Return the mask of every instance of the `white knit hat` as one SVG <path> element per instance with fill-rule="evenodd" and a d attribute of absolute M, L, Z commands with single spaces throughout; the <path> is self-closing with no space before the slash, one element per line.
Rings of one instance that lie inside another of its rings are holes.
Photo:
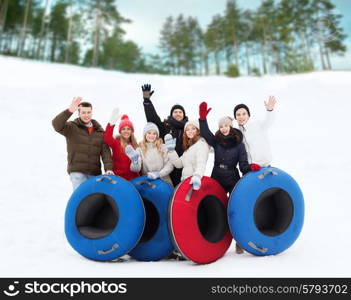
<path fill-rule="evenodd" d="M 199 131 L 200 129 L 200 128 L 198 120 L 191 120 L 187 122 L 184 127 L 184 131 L 185 131 L 187 126 L 192 125 L 198 129 Z"/>
<path fill-rule="evenodd" d="M 145 126 L 143 130 L 143 136 L 145 136 L 148 131 L 152 130 L 156 131 L 158 138 L 159 136 L 159 130 L 156 124 L 152 123 L 153 122 L 148 122 Z"/>
<path fill-rule="evenodd" d="M 220 127 L 224 125 L 228 125 L 232 127 L 233 127 L 233 118 L 230 117 L 230 116 L 227 116 L 220 118 L 218 122 L 218 126 Z"/>

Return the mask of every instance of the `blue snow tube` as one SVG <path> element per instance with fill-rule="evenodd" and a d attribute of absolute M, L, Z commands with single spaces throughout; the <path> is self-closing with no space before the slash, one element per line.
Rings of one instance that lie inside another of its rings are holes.
<path fill-rule="evenodd" d="M 138 244 L 129 254 L 129 255 L 138 260 L 143 261 L 157 261 L 170 255 L 174 249 L 168 226 L 168 205 L 173 192 L 173 187 L 161 179 L 153 180 L 148 179 L 146 176 L 141 176 L 130 181 L 136 188 L 143 199 L 146 215 L 145 226 L 143 234 Z"/>
<path fill-rule="evenodd" d="M 302 229 L 304 218 L 304 201 L 302 193 L 296 181 L 289 175 L 280 169 L 269 167 L 256 172 L 250 172 L 243 177 L 236 185 L 230 196 L 228 208 L 228 222 L 233 236 L 237 243 L 244 249 L 252 254 L 261 256 L 278 254 L 290 247 L 297 239 Z"/>
<path fill-rule="evenodd" d="M 142 200 L 138 192 L 131 183 L 118 176 L 111 176 L 101 175 L 90 179 L 80 185 L 73 193 L 67 205 L 65 215 L 65 231 L 67 239 L 73 248 L 79 253 L 87 258 L 94 260 L 101 261 L 113 260 L 129 252 L 138 242 L 143 232 L 145 220 L 145 213 Z"/>

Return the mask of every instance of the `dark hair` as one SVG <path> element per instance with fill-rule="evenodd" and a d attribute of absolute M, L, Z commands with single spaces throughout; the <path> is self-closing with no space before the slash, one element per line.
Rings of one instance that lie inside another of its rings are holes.
<path fill-rule="evenodd" d="M 80 107 L 88 107 L 92 108 L 92 104 L 88 102 L 82 102 L 77 106 Z"/>
<path fill-rule="evenodd" d="M 228 136 L 232 136 L 238 144 L 242 142 L 242 134 L 239 130 L 232 127 L 230 127 L 230 131 L 228 135 Z M 215 138 L 219 144 L 225 144 L 224 135 L 219 131 L 221 130 L 217 130 L 217 132 L 215 134 Z"/>

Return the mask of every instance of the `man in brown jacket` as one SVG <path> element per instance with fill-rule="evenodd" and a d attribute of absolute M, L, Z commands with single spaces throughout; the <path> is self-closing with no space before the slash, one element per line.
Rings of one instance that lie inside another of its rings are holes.
<path fill-rule="evenodd" d="M 66 138 L 67 148 L 67 156 L 68 164 L 67 168 L 74 190 L 83 182 L 90 178 L 101 174 L 101 165 L 100 158 L 102 159 L 106 174 L 113 174 L 113 164 L 110 150 L 103 140 L 104 131 L 100 124 L 92 118 L 92 105 L 87 102 L 82 102 L 82 97 L 75 97 L 71 103 L 70 107 L 62 112 L 53 119 L 52 124 L 55 130 Z M 67 121 L 78 108 L 78 118 L 72 121 Z"/>

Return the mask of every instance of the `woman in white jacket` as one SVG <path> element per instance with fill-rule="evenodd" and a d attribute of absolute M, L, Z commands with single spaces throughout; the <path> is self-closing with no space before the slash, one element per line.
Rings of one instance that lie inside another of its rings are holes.
<path fill-rule="evenodd" d="M 174 170 L 173 164 L 169 160 L 166 146 L 163 144 L 162 140 L 159 136 L 159 129 L 154 123 L 148 122 L 143 130 L 143 140 L 139 144 L 139 148 L 135 149 L 126 149 L 126 154 L 131 157 L 133 165 L 133 157 L 134 159 L 134 166 L 131 166 L 132 169 L 138 172 L 141 170 L 142 175 L 146 175 L 150 179 L 155 179 L 159 178 L 167 182 L 173 186 L 169 174 Z"/>
<path fill-rule="evenodd" d="M 270 96 L 268 102 L 265 101 L 265 106 L 267 111 L 264 121 L 256 121 L 252 122 L 250 119 L 250 113 L 249 109 L 245 104 L 241 104 L 237 105 L 234 109 L 234 118 L 237 120 L 240 131 L 243 133 L 243 140 L 247 152 L 249 165 L 252 165 L 253 170 L 257 171 L 262 167 L 266 167 L 271 164 L 272 158 L 268 136 L 267 130 L 272 124 L 274 120 L 274 112 L 273 110 L 276 103 L 276 97 Z"/>
<path fill-rule="evenodd" d="M 180 158 L 175 150 L 176 139 L 174 139 L 169 134 L 165 136 L 165 143 L 169 152 L 169 158 L 173 165 L 177 168 L 183 168 L 182 173 L 181 181 L 182 181 L 191 176 L 190 184 L 192 184 L 194 190 L 200 189 L 201 185 L 201 179 L 205 173 L 206 165 L 210 149 L 205 139 L 200 136 L 200 131 L 199 122 L 196 120 L 192 121 L 188 121 L 184 127 L 183 141 L 184 153 Z"/>

